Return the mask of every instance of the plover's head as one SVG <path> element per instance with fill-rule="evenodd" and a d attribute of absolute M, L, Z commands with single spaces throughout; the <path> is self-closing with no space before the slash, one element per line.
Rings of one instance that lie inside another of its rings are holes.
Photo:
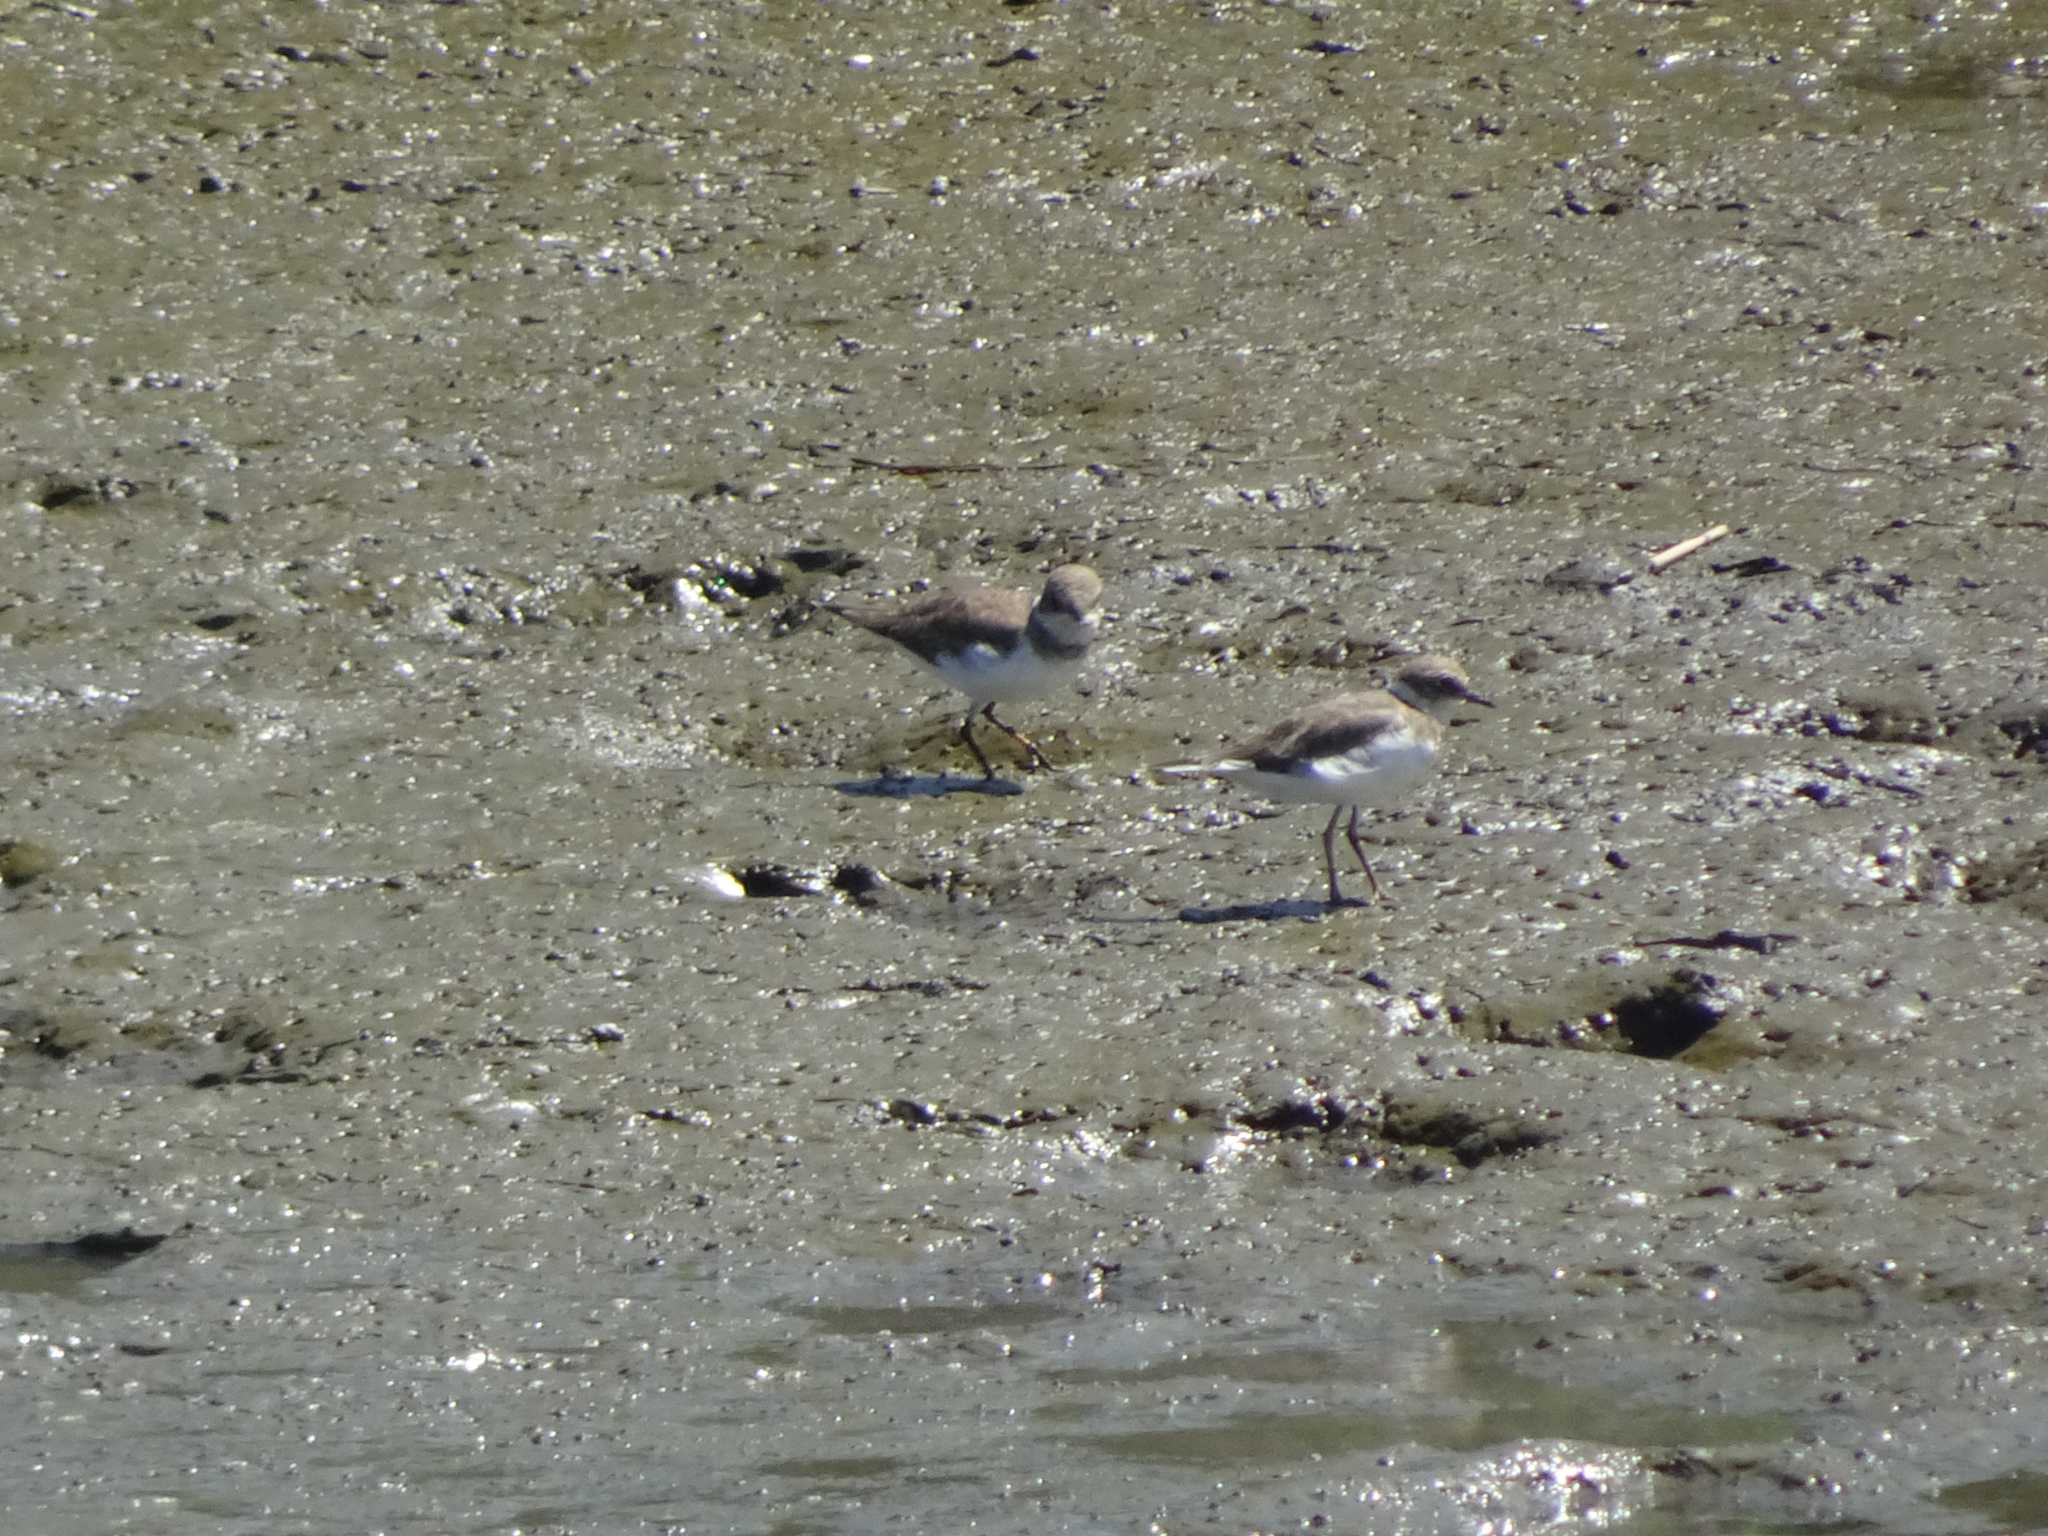
<path fill-rule="evenodd" d="M 1050 628 L 1057 637 L 1066 642 L 1082 641 L 1092 637 L 1099 619 L 1103 586 L 1097 574 L 1084 565 L 1068 564 L 1056 568 L 1050 573 L 1034 610 L 1034 619 Z"/>
<path fill-rule="evenodd" d="M 1492 702 L 1473 691 L 1461 665 L 1454 659 L 1440 655 L 1422 655 L 1405 660 L 1393 676 L 1389 691 L 1411 707 L 1441 719 L 1459 700 L 1492 708 Z"/>

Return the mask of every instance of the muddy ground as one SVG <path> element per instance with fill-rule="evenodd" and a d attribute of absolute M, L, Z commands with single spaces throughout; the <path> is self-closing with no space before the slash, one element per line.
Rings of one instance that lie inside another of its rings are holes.
<path fill-rule="evenodd" d="M 0 1469 L 10 1528 L 48 1532 L 1223 1530 L 1993 1533 L 2048 1525 L 2041 1026 L 2048 1017 L 2048 513 L 2036 473 L 2048 356 L 2048 20 L 1989 1 L 1882 19 L 1785 6 L 693 5 L 256 9 L 34 5 L 3 17 L 0 580 L 0 1297 L 11 1420 Z M 1368 832 L 1388 906 L 1323 907 L 1318 814 L 1154 774 L 1423 647 L 1457 652 L 1499 707 L 1455 728 L 1437 782 Z M 949 698 L 902 656 L 809 607 L 954 578 L 1030 587 L 1068 558 L 1102 572 L 1113 617 L 1083 687 L 1009 712 L 1064 765 L 976 793 Z M 1723 522 L 1729 536 L 1653 574 L 1650 553 Z"/>

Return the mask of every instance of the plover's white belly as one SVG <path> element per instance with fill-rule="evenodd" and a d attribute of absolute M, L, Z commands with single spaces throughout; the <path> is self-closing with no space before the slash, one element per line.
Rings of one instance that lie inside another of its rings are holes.
<path fill-rule="evenodd" d="M 1246 765 L 1230 765 L 1226 775 L 1276 801 L 1346 805 L 1375 805 L 1400 800 L 1427 778 L 1437 756 L 1434 744 L 1417 736 L 1405 734 L 1378 739 L 1353 751 L 1306 759 L 1291 772 L 1277 773 Z"/>
<path fill-rule="evenodd" d="M 1020 644 L 1006 652 L 982 644 L 932 660 L 927 664 L 946 684 L 968 696 L 975 706 L 1040 696 L 1072 680 L 1080 669 L 1082 658 L 1060 659 L 1043 656 L 1028 644 Z"/>

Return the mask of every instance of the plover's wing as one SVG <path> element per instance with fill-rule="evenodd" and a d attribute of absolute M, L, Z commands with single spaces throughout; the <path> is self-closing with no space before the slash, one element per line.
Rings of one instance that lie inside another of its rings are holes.
<path fill-rule="evenodd" d="M 1285 774 L 1299 771 L 1302 763 L 1342 756 L 1369 755 L 1375 748 L 1413 730 L 1415 715 L 1390 694 L 1374 690 L 1331 697 L 1278 723 L 1260 736 L 1231 747 L 1227 761 L 1266 773 Z"/>
<path fill-rule="evenodd" d="M 1224 757 L 1211 762 L 1162 765 L 1152 771 L 1169 777 L 1208 776 L 1232 779 L 1256 775 L 1311 779 L 1323 777 L 1314 764 L 1345 762 L 1348 775 L 1369 769 L 1378 756 L 1412 750 L 1418 735 L 1425 738 L 1424 746 L 1433 747 L 1437 730 L 1435 723 L 1384 691 L 1372 690 L 1329 698 L 1281 721 L 1258 736 L 1229 746 Z"/>
<path fill-rule="evenodd" d="M 821 605 L 862 628 L 896 642 L 928 662 L 939 656 L 959 654 L 979 645 L 1001 651 L 1017 643 L 1030 617 L 1031 599 L 1027 593 L 1003 589 L 975 588 L 932 593 L 904 607 L 827 603 Z"/>
<path fill-rule="evenodd" d="M 1227 746 L 1224 757 L 1207 762 L 1160 765 L 1151 771 L 1165 776 L 1234 778 L 1256 773 L 1287 775 L 1297 772 L 1300 762 L 1315 756 L 1328 756 L 1365 746 L 1400 723 L 1403 706 L 1389 695 L 1374 691 L 1331 698 L 1281 721 L 1256 737 Z"/>

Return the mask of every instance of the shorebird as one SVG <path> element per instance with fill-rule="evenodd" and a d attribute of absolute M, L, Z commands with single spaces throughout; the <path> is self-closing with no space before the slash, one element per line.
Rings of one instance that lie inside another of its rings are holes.
<path fill-rule="evenodd" d="M 1492 708 L 1491 702 L 1473 691 L 1458 662 L 1438 654 L 1404 659 L 1387 689 L 1338 695 L 1285 718 L 1255 738 L 1227 749 L 1228 755 L 1215 763 L 1175 765 L 1159 771 L 1176 775 L 1208 775 L 1246 784 L 1275 801 L 1329 803 L 1335 808 L 1322 836 L 1332 906 L 1342 904 L 1334 848 L 1338 822 L 1348 806 L 1347 838 L 1377 901 L 1383 897 L 1359 837 L 1360 808 L 1400 801 L 1427 777 L 1435 762 L 1450 709 L 1460 701 Z"/>
<path fill-rule="evenodd" d="M 1078 673 L 1098 629 L 1102 583 L 1089 567 L 1068 563 L 1053 569 L 1035 603 L 1027 591 L 976 586 L 935 592 L 901 608 L 824 602 L 819 605 L 860 627 L 897 643 L 971 702 L 958 732 L 990 781 L 997 775 L 971 729 L 977 714 L 1006 733 L 1024 749 L 1033 765 L 1051 770 L 1052 763 L 1035 743 L 995 715 L 995 704 L 1039 696 L 1070 681 Z"/>

